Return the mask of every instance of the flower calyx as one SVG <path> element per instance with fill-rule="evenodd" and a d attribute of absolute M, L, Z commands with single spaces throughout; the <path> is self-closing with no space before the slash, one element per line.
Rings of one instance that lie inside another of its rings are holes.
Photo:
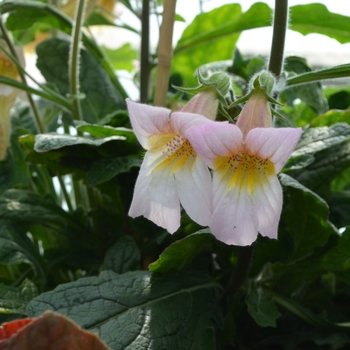
<path fill-rule="evenodd" d="M 253 95 L 261 95 L 265 96 L 266 101 L 273 104 L 281 106 L 282 104 L 280 103 L 274 98 L 272 96 L 276 90 L 276 80 L 272 73 L 265 70 L 257 73 L 252 77 L 249 83 L 250 91 L 245 95 L 239 98 L 227 107 L 231 108 L 247 101 L 252 98 Z M 270 107 L 270 110 L 273 115 L 279 118 L 284 119 L 280 114 Z"/>
<path fill-rule="evenodd" d="M 199 85 L 194 88 L 188 88 L 173 86 L 177 90 L 191 94 L 197 94 L 202 92 L 211 90 L 211 91 L 215 92 L 217 98 L 220 103 L 218 107 L 220 111 L 228 120 L 233 121 L 230 115 L 227 111 L 228 106 L 231 104 L 234 99 L 234 90 L 233 90 L 230 76 L 224 72 L 216 72 L 205 77 L 201 74 L 200 70 L 197 70 L 197 77 Z"/>

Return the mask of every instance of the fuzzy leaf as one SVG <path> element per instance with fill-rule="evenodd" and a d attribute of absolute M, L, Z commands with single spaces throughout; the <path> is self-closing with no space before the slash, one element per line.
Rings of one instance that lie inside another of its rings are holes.
<path fill-rule="evenodd" d="M 221 293 L 221 287 L 212 279 L 201 274 L 193 273 L 178 273 L 158 274 L 142 271 L 129 272 L 122 275 L 116 274 L 110 271 L 103 271 L 99 277 L 83 278 L 75 282 L 60 285 L 55 290 L 42 294 L 30 302 L 27 309 L 29 316 L 36 316 L 47 310 L 53 310 L 70 318 L 82 327 L 98 334 L 103 341 L 113 350 L 134 349 L 161 349 L 176 350 L 180 349 L 193 350 L 201 349 L 206 350 L 215 350 L 214 331 L 212 321 L 218 317 L 215 306 Z"/>

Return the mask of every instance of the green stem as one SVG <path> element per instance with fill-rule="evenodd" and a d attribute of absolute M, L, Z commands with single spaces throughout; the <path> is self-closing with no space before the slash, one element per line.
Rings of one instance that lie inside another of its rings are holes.
<path fill-rule="evenodd" d="M 58 180 L 60 184 L 62 191 L 62 193 L 67 204 L 69 212 L 73 213 L 73 207 L 68 193 L 66 189 L 65 184 L 61 175 L 58 175 Z"/>
<path fill-rule="evenodd" d="M 141 61 L 140 84 L 140 102 L 148 102 L 149 78 L 150 67 L 149 56 L 149 0 L 143 0 L 142 15 L 142 27 L 141 50 Z"/>
<path fill-rule="evenodd" d="M 268 69 L 277 77 L 279 77 L 281 73 L 283 65 L 284 53 L 285 39 L 286 31 L 288 23 L 288 0 L 275 0 L 275 7 L 273 27 L 273 35 L 270 56 L 269 65 Z"/>
<path fill-rule="evenodd" d="M 31 94 L 27 91 L 26 90 L 27 97 L 32 109 L 34 115 L 35 121 L 36 126 L 38 133 L 43 133 L 44 129 L 36 104 L 35 104 Z M 0 26 L 4 39 L 6 42 L 8 46 L 13 57 L 18 61 L 19 61 L 18 57 L 13 45 L 12 41 L 11 41 L 6 28 L 2 20 L 2 16 L 0 14 Z M 26 78 L 22 70 L 19 69 L 18 72 L 23 83 L 23 84 L 27 86 Z"/>
<path fill-rule="evenodd" d="M 232 294 L 236 293 L 245 282 L 246 282 L 250 267 L 255 247 L 254 243 L 253 245 L 245 247 L 240 247 L 239 251 L 238 256 L 237 264 L 226 289 L 226 294 Z"/>
<path fill-rule="evenodd" d="M 79 70 L 80 52 L 80 45 L 82 34 L 82 28 L 84 17 L 86 1 L 84 0 L 79 0 L 77 4 L 75 15 L 75 23 L 72 30 L 72 39 L 70 51 L 69 64 L 70 90 L 71 97 L 73 98 L 73 113 L 74 119 L 79 120 L 83 120 L 83 116 L 82 114 L 79 93 L 79 76 L 80 68 Z"/>

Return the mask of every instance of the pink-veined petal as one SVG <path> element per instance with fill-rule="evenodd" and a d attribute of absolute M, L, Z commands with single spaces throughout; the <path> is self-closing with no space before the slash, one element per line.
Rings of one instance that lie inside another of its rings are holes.
<path fill-rule="evenodd" d="M 277 176 L 271 176 L 267 178 L 262 182 L 256 185 L 253 196 L 255 196 L 253 200 L 255 204 L 258 218 L 258 230 L 262 235 L 270 238 L 277 239 L 278 226 L 281 213 L 282 209 L 282 202 L 283 202 L 281 185 L 278 180 Z"/>
<path fill-rule="evenodd" d="M 201 115 L 193 113 L 184 112 L 178 111 L 180 112 L 175 112 L 171 114 L 171 127 L 174 133 L 183 137 L 186 138 L 186 132 L 190 127 L 195 126 L 203 125 L 210 121 L 209 119 Z"/>
<path fill-rule="evenodd" d="M 143 163 L 135 186 L 133 199 L 129 211 L 129 216 L 134 217 L 142 215 L 159 226 L 165 228 L 168 232 L 173 233 L 180 227 L 180 204 L 178 195 L 176 189 L 176 185 L 174 175 L 171 166 L 162 166 L 161 169 L 155 169 L 157 164 L 161 163 L 164 159 L 164 155 L 158 152 L 156 155 L 150 151 L 147 152 Z"/>
<path fill-rule="evenodd" d="M 150 147 L 150 137 L 157 135 L 163 135 L 172 134 L 173 132 L 171 127 L 170 116 L 171 110 L 164 108 L 151 106 L 144 104 L 132 102 L 130 99 L 126 99 L 130 119 L 133 129 L 138 140 L 144 149 L 148 150 Z"/>
<path fill-rule="evenodd" d="M 273 162 L 277 173 L 280 172 L 299 140 L 302 132 L 301 128 L 255 128 L 250 131 L 247 136 L 245 142 L 245 146 L 247 153 L 251 154 L 263 159 L 268 159 Z"/>
<path fill-rule="evenodd" d="M 187 130 L 186 135 L 195 150 L 206 163 L 209 167 L 213 168 L 215 159 L 218 157 L 227 157 L 233 154 L 241 152 L 243 139 L 242 133 L 239 128 L 226 122 L 209 122 L 202 126 L 194 126 Z"/>
<path fill-rule="evenodd" d="M 198 156 L 189 158 L 183 166 L 175 171 L 175 175 L 178 194 L 183 207 L 192 220 L 203 226 L 207 226 L 210 224 L 212 212 L 211 199 L 211 193 L 212 185 L 211 176 L 209 170 L 203 161 Z"/>
<path fill-rule="evenodd" d="M 238 185 L 228 189 L 228 182 L 223 180 L 220 175 L 221 174 L 214 173 L 213 186 L 213 205 L 214 211 L 210 227 L 213 234 L 216 238 L 227 244 L 242 246 L 250 245 L 256 240 L 258 233 L 258 224 L 257 215 L 253 199 L 248 190 Z"/>

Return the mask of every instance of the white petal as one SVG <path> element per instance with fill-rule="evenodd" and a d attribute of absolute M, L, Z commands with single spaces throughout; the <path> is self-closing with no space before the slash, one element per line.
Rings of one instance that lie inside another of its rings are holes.
<path fill-rule="evenodd" d="M 182 205 L 186 212 L 194 221 L 203 226 L 207 226 L 210 224 L 212 212 L 211 201 L 211 195 L 212 185 L 211 176 L 209 170 L 203 161 L 198 157 L 189 157 L 185 164 L 180 168 L 175 171 L 175 175 L 178 194 Z"/>
<path fill-rule="evenodd" d="M 134 195 L 129 212 L 130 217 L 134 217 L 142 215 L 152 221 L 159 226 L 165 228 L 168 232 L 173 233 L 180 227 L 180 204 L 176 189 L 175 179 L 170 167 L 163 166 L 157 170 L 153 170 L 164 158 L 158 154 L 154 154 L 150 151 L 147 152 L 143 163 L 135 186 Z"/>
<path fill-rule="evenodd" d="M 276 176 L 272 176 L 265 180 L 262 184 L 257 184 L 254 190 L 254 202 L 256 207 L 258 218 L 259 225 L 258 228 L 261 235 L 271 238 L 277 239 L 278 224 L 279 222 L 282 209 L 282 205 L 283 199 L 281 186 Z"/>
<path fill-rule="evenodd" d="M 250 245 L 256 240 L 258 232 L 258 224 L 257 215 L 252 196 L 250 194 L 247 188 L 244 188 L 238 185 L 232 186 L 229 190 L 227 181 L 223 181 L 220 174 L 214 173 L 213 186 L 213 205 L 214 211 L 210 227 L 212 232 L 216 238 L 228 244 L 243 246 Z"/>
<path fill-rule="evenodd" d="M 130 101 L 129 99 L 126 99 L 130 120 L 134 131 L 136 136 L 142 147 L 148 150 L 150 147 L 150 138 L 155 135 L 159 136 L 172 134 L 173 132 L 170 121 L 170 115 L 171 111 L 165 108 L 156 107 Z"/>
<path fill-rule="evenodd" d="M 277 173 L 281 170 L 291 154 L 300 138 L 302 131 L 300 128 L 254 128 L 248 134 L 245 143 L 246 151 L 250 154 L 255 155 L 263 159 L 268 159 L 273 162 Z"/>

